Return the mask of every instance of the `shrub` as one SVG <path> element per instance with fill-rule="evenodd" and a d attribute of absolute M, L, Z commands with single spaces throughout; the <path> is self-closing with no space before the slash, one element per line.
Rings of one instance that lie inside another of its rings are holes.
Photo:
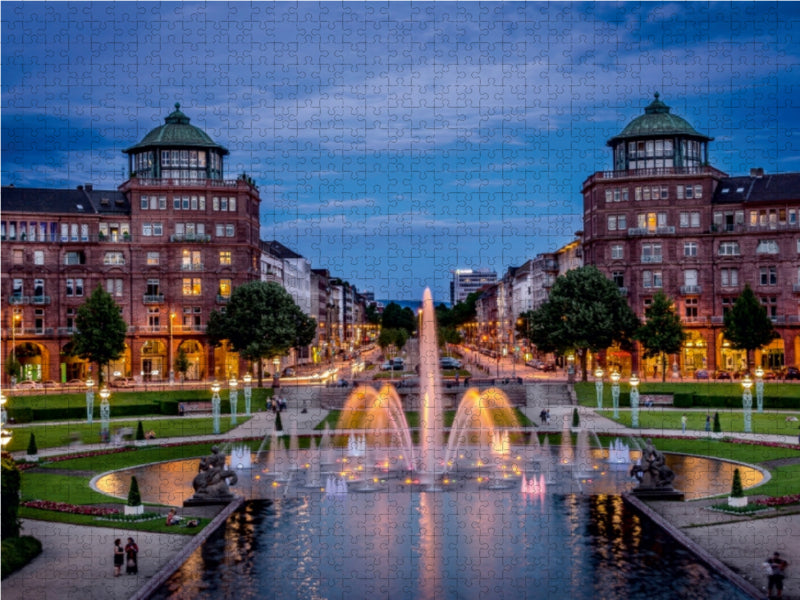
<path fill-rule="evenodd" d="M 721 433 L 721 430 L 722 431 L 718 412 L 715 412 L 713 419 L 713 426 L 712 428 L 714 433 Z"/>
<path fill-rule="evenodd" d="M 159 412 L 163 415 L 179 415 L 179 403 L 182 401 L 174 400 L 163 400 L 159 402 Z M 195 400 L 184 400 L 187 402 Z"/>
<path fill-rule="evenodd" d="M 35 438 L 35 434 L 31 432 L 29 442 L 26 453 L 30 456 L 38 455 L 38 449 Z"/>
<path fill-rule="evenodd" d="M 138 421 L 135 437 L 135 440 L 140 441 L 144 440 L 145 438 L 142 421 Z"/>
<path fill-rule="evenodd" d="M 33 410 L 28 407 L 20 407 L 16 408 L 9 408 L 8 413 L 9 420 L 13 418 L 16 423 L 29 423 L 33 421 L 34 417 Z"/>
<path fill-rule="evenodd" d="M 743 497 L 743 491 L 740 472 L 739 468 L 735 468 L 734 470 L 732 486 L 730 497 L 739 498 Z"/>
<path fill-rule="evenodd" d="M 19 524 L 18 517 L 20 482 L 20 473 L 10 455 L 3 455 L 1 462 L 2 470 L 2 475 L 0 479 L 1 492 L 0 493 L 0 532 L 2 539 L 19 537 Z M 7 552 L 3 552 L 4 558 Z"/>
<path fill-rule="evenodd" d="M 691 408 L 695 402 L 694 394 L 690 393 L 674 393 L 673 396 L 673 406 L 677 408 Z"/>
<path fill-rule="evenodd" d="M 42 552 L 42 545 L 39 540 L 31 536 L 22 536 L 13 538 L 3 539 L 0 554 L 0 569 L 2 578 L 4 579 L 27 564 Z"/>
<path fill-rule="evenodd" d="M 577 429 L 580 425 L 580 420 L 578 411 L 577 407 L 573 409 L 572 420 L 572 427 Z"/>
<path fill-rule="evenodd" d="M 131 482 L 130 489 L 128 494 L 127 505 L 130 506 L 137 506 L 141 505 L 141 497 L 139 489 L 138 482 L 135 476 L 131 476 Z"/>

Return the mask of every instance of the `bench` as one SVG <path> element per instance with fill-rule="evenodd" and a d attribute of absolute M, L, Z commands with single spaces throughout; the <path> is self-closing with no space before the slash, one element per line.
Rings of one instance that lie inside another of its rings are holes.
<path fill-rule="evenodd" d="M 651 406 L 673 406 L 673 398 L 672 394 L 640 394 L 640 406 L 648 407 Z"/>
<path fill-rule="evenodd" d="M 183 415 L 191 413 L 212 413 L 212 403 L 209 401 L 194 401 L 192 402 L 180 402 L 178 408 L 179 414 Z"/>

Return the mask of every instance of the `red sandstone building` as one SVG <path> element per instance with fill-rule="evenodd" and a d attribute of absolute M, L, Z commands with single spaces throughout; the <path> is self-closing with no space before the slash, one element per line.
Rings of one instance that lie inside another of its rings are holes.
<path fill-rule="evenodd" d="M 708 144 L 714 140 L 697 132 L 688 122 L 672 113 L 656 94 L 655 100 L 619 134 L 610 139 L 614 170 L 594 173 L 583 183 L 584 213 L 584 263 L 596 265 L 616 283 L 640 318 L 656 292 L 662 291 L 673 300 L 689 335 L 681 352 L 670 360 L 682 376 L 690 376 L 699 369 L 737 371 L 745 368 L 744 352 L 731 349 L 722 332 L 723 316 L 748 283 L 769 311 L 780 338 L 756 353 L 755 361 L 769 372 L 800 363 L 800 173 L 770 174 L 754 168 L 748 176 L 731 177 L 708 164 Z M 628 374 L 632 370 L 654 375 L 655 361 L 640 365 L 637 356 L 611 349 L 605 362 L 619 364 Z"/>

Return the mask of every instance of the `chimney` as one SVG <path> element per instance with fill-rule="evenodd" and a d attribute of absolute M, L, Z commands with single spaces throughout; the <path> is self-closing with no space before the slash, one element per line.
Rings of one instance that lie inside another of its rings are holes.
<path fill-rule="evenodd" d="M 764 174 L 764 169 L 762 168 L 751 168 L 750 171 L 750 177 L 753 178 L 759 178 L 757 179 L 763 178 Z"/>
<path fill-rule="evenodd" d="M 83 191 L 83 186 L 81 185 L 77 185 L 77 190 L 79 191 Z"/>

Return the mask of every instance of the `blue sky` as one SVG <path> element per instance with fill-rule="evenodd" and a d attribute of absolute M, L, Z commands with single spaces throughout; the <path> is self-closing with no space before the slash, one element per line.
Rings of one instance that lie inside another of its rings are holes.
<path fill-rule="evenodd" d="M 500 272 L 568 242 L 581 226 L 581 184 L 591 173 L 612 167 L 606 141 L 642 112 L 657 90 L 674 111 L 711 138 L 711 164 L 731 174 L 744 174 L 753 166 L 781 172 L 800 170 L 800 42 L 800 3 L 407 3 L 224 3 L 2 2 L 2 185 L 68 187 L 89 182 L 100 188 L 114 188 L 125 180 L 127 161 L 122 152 L 162 122 L 177 101 L 192 121 L 229 149 L 227 176 L 248 172 L 260 186 L 262 201 L 262 239 L 276 239 L 307 257 L 315 268 L 324 268 L 381 298 L 418 299 L 429 285 L 437 302 L 449 300 L 450 269 L 490 267 Z"/>

